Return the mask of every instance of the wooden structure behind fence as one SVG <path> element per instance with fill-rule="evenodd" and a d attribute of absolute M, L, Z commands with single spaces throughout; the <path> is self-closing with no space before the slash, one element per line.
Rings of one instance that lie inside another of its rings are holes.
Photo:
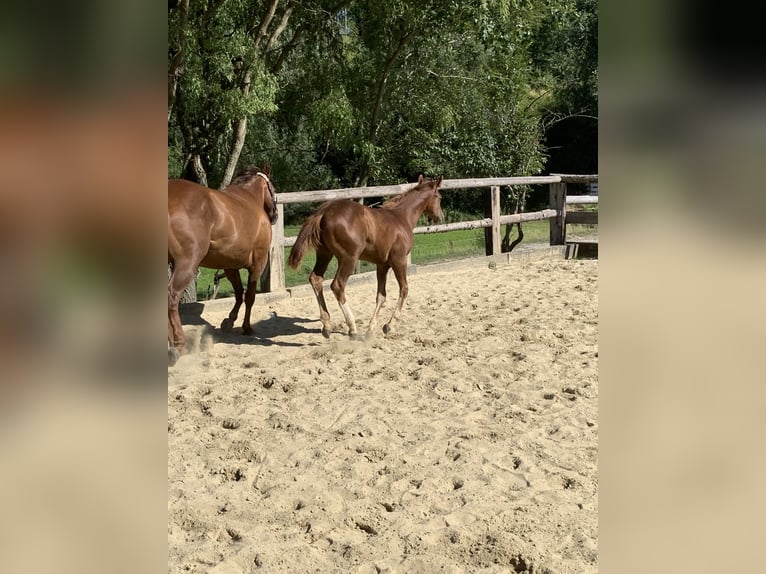
<path fill-rule="evenodd" d="M 564 245 L 566 241 L 566 225 L 574 223 L 581 224 L 598 224 L 598 211 L 578 212 L 565 210 L 568 204 L 598 204 L 598 196 L 581 195 L 567 196 L 567 183 L 593 183 L 598 181 L 598 175 L 578 175 L 555 174 L 546 176 L 510 177 L 443 180 L 440 190 L 479 188 L 490 188 L 492 216 L 484 219 L 418 227 L 414 228 L 414 233 L 434 233 L 482 228 L 491 228 L 492 245 L 491 254 L 501 253 L 501 225 L 545 219 L 550 220 L 550 245 Z M 363 187 L 299 192 L 277 193 L 278 218 L 272 229 L 272 242 L 269 261 L 261 281 L 261 291 L 271 292 L 285 290 L 284 248 L 294 245 L 296 237 L 284 237 L 284 205 L 290 203 L 305 203 L 322 202 L 334 199 L 361 199 L 372 197 L 392 196 L 404 193 L 413 187 L 413 183 L 395 185 Z M 534 185 L 549 184 L 549 208 L 538 211 L 508 215 L 500 215 L 500 186 Z"/>

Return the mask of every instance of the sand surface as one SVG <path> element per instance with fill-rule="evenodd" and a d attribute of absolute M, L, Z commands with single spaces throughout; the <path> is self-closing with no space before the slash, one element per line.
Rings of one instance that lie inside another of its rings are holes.
<path fill-rule="evenodd" d="M 328 291 L 328 307 L 338 327 L 328 341 L 321 336 L 316 301 L 308 289 L 297 289 L 294 297 L 268 302 L 257 298 L 253 313 L 255 337 L 241 336 L 241 323 L 227 336 L 217 328 L 229 311 L 216 301 L 184 329 L 194 351 L 168 370 L 168 571 L 173 573 L 330 572 L 457 572 L 588 573 L 597 572 L 597 362 L 597 261 L 576 261 L 547 257 L 491 264 L 483 258 L 431 270 L 422 266 L 410 279 L 410 292 L 401 319 L 387 336 L 380 332 L 370 340 L 352 341 L 343 333 L 341 310 Z M 375 282 L 350 284 L 347 294 L 361 332 L 365 331 L 375 303 Z M 388 321 L 399 292 L 390 275 L 387 300 L 380 322 Z"/>

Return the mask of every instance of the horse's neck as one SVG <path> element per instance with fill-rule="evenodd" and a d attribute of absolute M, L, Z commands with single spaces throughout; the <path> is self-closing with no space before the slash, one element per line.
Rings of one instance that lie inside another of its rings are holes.
<path fill-rule="evenodd" d="M 263 188 L 255 185 L 254 186 L 252 182 L 245 185 L 237 186 L 242 190 L 248 195 L 254 199 L 258 201 L 263 200 L 265 204 L 265 198 L 267 194 Z"/>
<path fill-rule="evenodd" d="M 262 187 L 257 187 L 253 185 L 248 184 L 244 185 L 237 185 L 234 189 L 241 194 L 248 198 L 247 201 L 253 201 L 255 205 L 260 205 L 268 214 L 271 204 L 271 197 L 267 190 Z"/>
<path fill-rule="evenodd" d="M 395 207 L 394 209 L 398 211 L 407 222 L 410 228 L 414 228 L 423 212 L 427 202 L 427 196 L 424 189 L 422 193 L 416 193 L 411 197 L 405 198 L 401 205 Z"/>

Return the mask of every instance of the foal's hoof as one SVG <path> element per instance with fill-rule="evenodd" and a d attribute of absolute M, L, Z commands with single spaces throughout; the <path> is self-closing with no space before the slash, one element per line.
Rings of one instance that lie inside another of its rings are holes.
<path fill-rule="evenodd" d="M 354 333 L 349 333 L 350 339 L 355 341 L 364 340 L 365 336 L 357 332 L 352 332 Z"/>
<path fill-rule="evenodd" d="M 389 324 L 385 324 L 382 328 L 384 334 L 389 334 L 391 330 L 391 328 Z"/>
<path fill-rule="evenodd" d="M 174 366 L 180 357 L 181 353 L 178 349 L 174 347 L 170 347 L 168 350 L 168 366 Z"/>
<path fill-rule="evenodd" d="M 222 322 L 220 327 L 222 331 L 227 333 L 231 331 L 233 327 L 233 321 L 229 318 L 225 318 Z"/>
<path fill-rule="evenodd" d="M 322 330 L 322 334 L 324 338 L 329 339 L 330 337 L 330 329 L 327 327 L 323 327 Z"/>

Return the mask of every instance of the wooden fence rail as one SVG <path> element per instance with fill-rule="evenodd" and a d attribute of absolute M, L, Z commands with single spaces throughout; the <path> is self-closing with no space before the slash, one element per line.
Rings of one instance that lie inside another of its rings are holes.
<path fill-rule="evenodd" d="M 598 212 L 566 212 L 566 204 L 598 204 L 598 196 L 567 196 L 567 183 L 589 183 L 598 181 L 598 175 L 580 175 L 554 174 L 547 176 L 533 176 L 443 180 L 440 190 L 490 187 L 492 217 L 471 221 L 416 227 L 414 233 L 435 233 L 482 228 L 492 228 L 492 254 L 500 253 L 500 226 L 519 222 L 550 219 L 550 245 L 565 245 L 567 223 L 578 223 L 595 224 L 598 220 Z M 261 281 L 261 291 L 280 291 L 285 289 L 284 262 L 284 248 L 294 245 L 297 237 L 284 237 L 284 205 L 292 203 L 307 203 L 322 202 L 334 199 L 357 199 L 398 195 L 404 193 L 413 187 L 412 183 L 394 185 L 282 193 L 276 194 L 278 218 L 272 229 L 272 243 L 269 261 Z M 549 184 L 550 208 L 539 211 L 508 215 L 500 215 L 500 186 Z"/>

